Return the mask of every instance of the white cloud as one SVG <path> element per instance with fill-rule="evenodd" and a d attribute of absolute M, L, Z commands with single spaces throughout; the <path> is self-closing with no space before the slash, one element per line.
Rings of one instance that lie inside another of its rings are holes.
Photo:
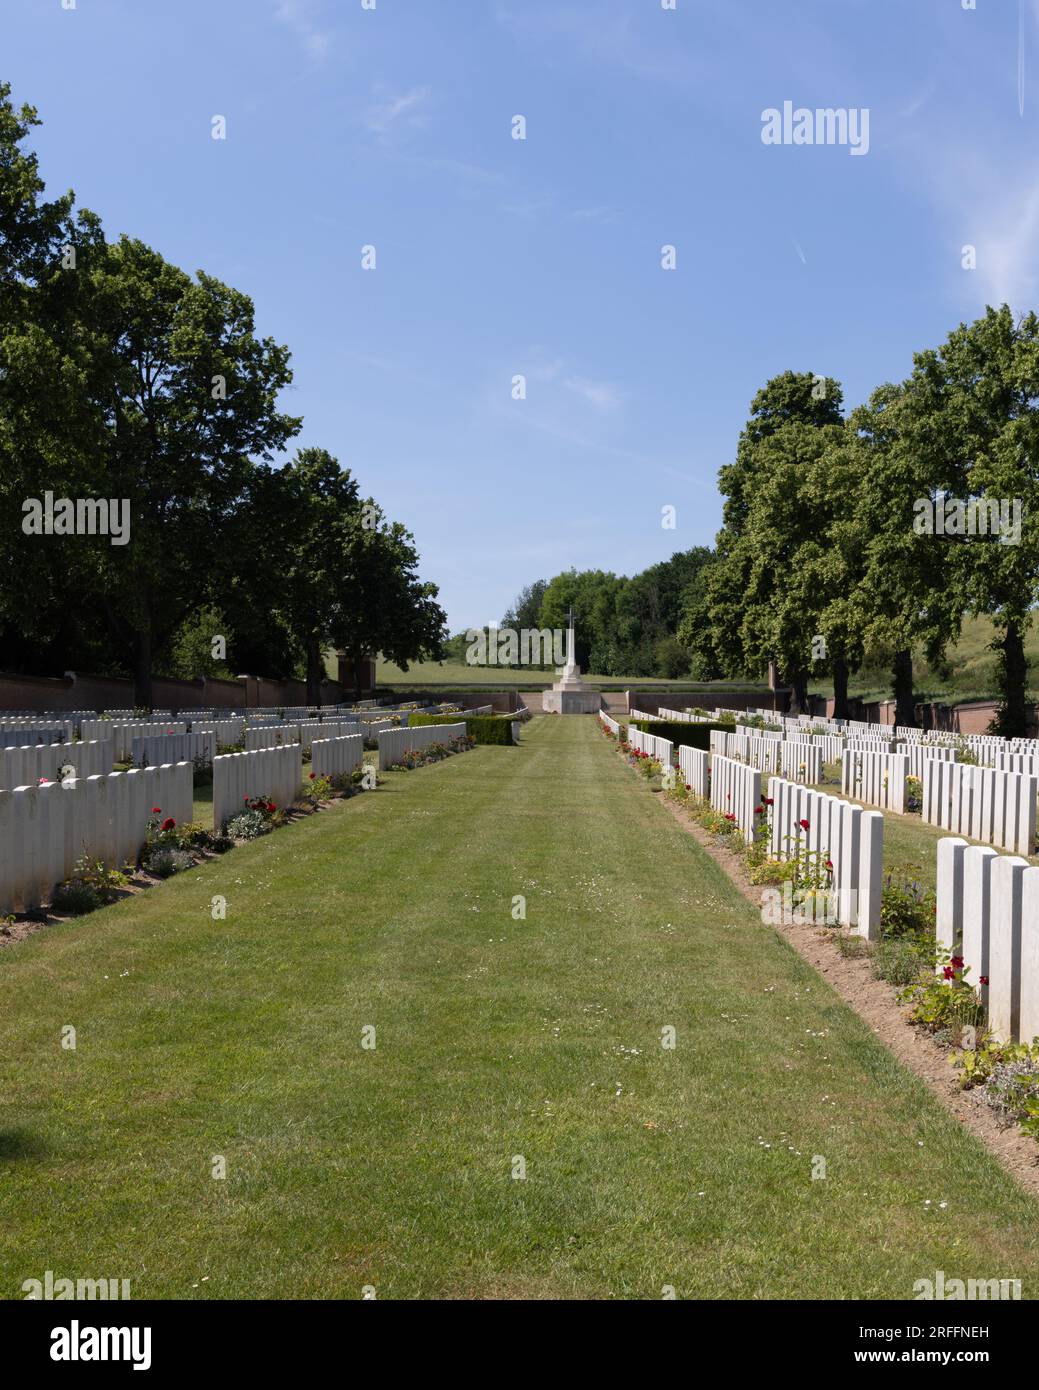
<path fill-rule="evenodd" d="M 568 377 L 562 383 L 566 388 L 599 410 L 608 410 L 616 408 L 621 402 L 621 395 L 612 385 L 579 377 Z"/>
<path fill-rule="evenodd" d="M 331 40 L 329 34 L 321 28 L 316 19 L 317 5 L 315 0 L 278 0 L 275 10 L 275 18 L 292 30 L 308 55 L 318 62 L 325 57 L 329 49 Z"/>
<path fill-rule="evenodd" d="M 396 133 L 421 127 L 426 121 L 425 107 L 432 90 L 427 87 L 416 87 L 406 92 L 375 103 L 368 108 L 364 118 L 365 126 L 381 141 L 387 140 Z"/>

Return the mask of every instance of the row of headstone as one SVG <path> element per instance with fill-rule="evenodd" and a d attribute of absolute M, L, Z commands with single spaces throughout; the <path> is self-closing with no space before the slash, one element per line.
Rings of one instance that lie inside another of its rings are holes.
<path fill-rule="evenodd" d="M 27 724 L 22 726 L 0 732 L 0 747 L 18 747 L 32 745 L 55 745 L 67 743 L 72 737 L 73 729 L 71 725 L 37 725 Z"/>
<path fill-rule="evenodd" d="M 363 737 L 358 734 L 321 739 L 315 739 L 312 745 L 311 771 L 315 777 L 334 777 L 351 773 L 362 766 L 363 758 Z"/>
<path fill-rule="evenodd" d="M 926 763 L 930 760 L 935 759 L 951 762 L 957 761 L 957 750 L 950 746 L 908 742 L 900 745 L 898 751 L 907 757 L 909 762 L 909 776 L 922 780 Z"/>
<path fill-rule="evenodd" d="M 199 721 L 192 724 L 192 732 L 212 732 L 216 735 L 217 745 L 228 745 L 242 742 L 245 728 L 245 720 L 240 718 L 228 719 L 219 719 Z"/>
<path fill-rule="evenodd" d="M 1031 1043 L 1039 1036 L 1039 869 L 1018 856 L 1001 856 L 987 846 L 972 846 L 956 837 L 939 840 L 938 852 L 936 935 L 938 945 L 951 955 L 962 954 L 967 982 L 974 986 L 987 1010 L 989 1029 L 998 1040 Z"/>
<path fill-rule="evenodd" d="M 600 710 L 598 716 L 601 724 L 615 737 L 620 738 L 622 727 L 619 722 L 610 717 L 604 710 Z"/>
<path fill-rule="evenodd" d="M 99 719 L 95 720 L 84 720 L 81 725 L 81 735 L 84 740 L 109 739 L 113 740 L 113 755 L 115 761 L 126 761 L 131 758 L 133 741 L 135 737 L 148 737 L 161 733 L 182 734 L 188 732 L 184 721 L 160 721 L 157 727 L 154 721 L 141 720 L 129 721 Z"/>
<path fill-rule="evenodd" d="M 873 940 L 879 935 L 883 876 L 882 871 L 884 818 L 882 812 L 866 810 L 847 801 L 785 779 L 773 778 L 769 785 L 770 805 L 769 856 L 776 860 L 801 859 L 803 874 L 814 879 L 830 893 L 836 921 Z"/>
<path fill-rule="evenodd" d="M 1039 776 L 1039 755 L 1035 755 L 1021 752 L 1013 752 L 997 755 L 994 765 L 998 771 L 1025 773 L 1029 775 Z"/>
<path fill-rule="evenodd" d="M 905 809 L 906 786 L 910 764 L 907 755 L 849 748 L 842 757 L 842 793 L 865 803 L 902 814 Z"/>
<path fill-rule="evenodd" d="M 1018 854 L 1031 854 L 1035 849 L 1037 805 L 1039 778 L 1032 775 L 929 758 L 925 765 L 922 787 L 924 821 L 947 831 Z"/>
<path fill-rule="evenodd" d="M 867 751 L 887 753 L 894 753 L 898 747 L 894 738 L 876 735 L 857 735 L 849 735 L 846 741 L 846 751 Z"/>
<path fill-rule="evenodd" d="M 761 772 L 748 764 L 715 754 L 711 760 L 710 797 L 712 808 L 724 815 L 732 816 L 746 843 L 753 843 L 756 831 L 765 825 L 761 788 Z"/>
<path fill-rule="evenodd" d="M 781 741 L 784 736 L 783 730 L 771 730 L 761 729 L 755 726 L 745 725 L 737 721 L 735 725 L 735 734 L 744 736 L 761 738 L 762 740 Z"/>
<path fill-rule="evenodd" d="M 635 751 L 659 762 L 663 768 L 667 769 L 672 766 L 673 756 L 673 741 L 643 732 L 629 724 L 628 735 L 629 746 Z"/>
<path fill-rule="evenodd" d="M 780 735 L 758 737 L 756 732 L 734 733 L 711 729 L 709 736 L 711 753 L 744 762 L 764 773 L 777 774 L 809 784 L 821 782 L 823 773 L 823 751 L 811 743 L 788 741 Z"/>
<path fill-rule="evenodd" d="M 331 721 L 323 722 L 305 721 L 260 728 L 246 727 L 245 740 L 246 751 L 275 747 L 290 743 L 299 743 L 305 747 L 310 746 L 315 738 L 329 738 L 346 736 L 360 732 L 359 726 L 354 722 L 342 721 Z"/>
<path fill-rule="evenodd" d="M 214 730 L 196 733 L 168 734 L 134 737 L 131 747 L 131 760 L 135 766 L 156 766 L 164 763 L 185 761 L 193 763 L 199 761 L 207 766 L 211 765 L 216 755 L 217 739 Z"/>
<path fill-rule="evenodd" d="M 258 797 L 268 799 L 280 810 L 295 804 L 302 786 L 302 750 L 299 743 L 251 751 L 216 756 L 213 765 L 213 823 L 216 830 L 221 831 L 229 819 L 242 812 L 247 801 Z"/>
<path fill-rule="evenodd" d="M 83 778 L 111 773 L 113 764 L 111 739 L 67 744 L 45 744 L 3 748 L 0 752 L 0 789 L 8 790 L 33 785 L 43 780 L 58 781 L 73 777 Z"/>
<path fill-rule="evenodd" d="M 803 743 L 819 748 L 823 762 L 838 762 L 844 753 L 846 745 L 846 740 L 842 734 L 820 734 L 801 731 L 785 731 L 784 736 L 784 742 Z"/>
<path fill-rule="evenodd" d="M 680 773 L 688 789 L 694 794 L 705 799 L 709 798 L 710 787 L 709 758 L 707 752 L 687 745 L 680 745 L 678 752 Z"/>
<path fill-rule="evenodd" d="M 190 763 L 44 783 L 0 792 L 0 912 L 31 911 L 50 901 L 54 886 L 73 875 L 78 860 L 84 856 L 100 859 L 110 868 L 136 862 L 152 818 L 171 816 L 179 822 L 191 820 L 193 783 Z"/>
<path fill-rule="evenodd" d="M 690 710 L 675 710 L 668 708 L 660 707 L 655 718 L 660 721 L 691 723 L 703 723 L 710 722 L 710 716 L 694 713 Z"/>
<path fill-rule="evenodd" d="M 465 722 L 450 724 L 386 729 L 378 734 L 379 768 L 385 769 L 398 762 L 408 752 L 421 749 L 435 743 L 449 744 L 453 740 L 465 737 L 467 731 Z"/>

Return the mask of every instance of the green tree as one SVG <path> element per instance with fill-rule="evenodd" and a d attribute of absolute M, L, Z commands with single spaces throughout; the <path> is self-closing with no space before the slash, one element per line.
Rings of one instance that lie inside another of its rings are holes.
<path fill-rule="evenodd" d="M 948 602 L 928 606 L 929 617 L 947 626 L 958 623 L 959 611 L 989 615 L 994 623 L 1000 703 L 994 727 L 1006 736 L 1023 736 L 1026 731 L 1028 671 L 1023 642 L 1039 595 L 1039 318 L 1030 312 L 1016 321 L 1005 303 L 969 325 L 960 324 L 937 350 L 919 354 L 907 391 L 916 406 L 910 444 L 926 468 L 930 490 L 921 494 L 949 510 L 945 536 L 916 536 L 915 552 L 937 550 L 942 561 L 936 567 L 941 600 L 952 594 L 957 612 L 947 614 Z M 968 511 L 964 531 L 959 528 L 956 501 L 971 505 L 983 526 L 972 525 Z M 994 516 L 1010 522 L 1010 529 L 994 534 L 990 523 Z M 950 507 L 941 493 L 951 493 L 955 503 Z"/>
<path fill-rule="evenodd" d="M 356 481 L 326 449 L 312 447 L 299 449 L 293 459 L 272 477 L 273 489 L 271 495 L 278 518 L 271 533 L 278 584 L 277 612 L 304 657 L 307 703 L 320 704 L 325 650 L 332 639 L 334 597 L 347 578 L 353 525 L 359 515 L 361 505 Z"/>
<path fill-rule="evenodd" d="M 750 417 L 738 443 L 735 462 L 720 469 L 719 482 L 725 501 L 715 557 L 706 572 L 711 646 L 726 672 L 759 678 L 769 659 L 777 658 L 792 689 L 792 708 L 797 711 L 807 708 L 807 687 L 823 603 L 809 576 L 817 567 L 827 521 L 817 510 L 827 488 L 820 464 L 825 451 L 839 440 L 843 429 L 841 388 L 833 379 L 788 371 L 768 382 L 752 401 Z"/>
<path fill-rule="evenodd" d="M 412 661 L 443 659 L 447 616 L 437 601 L 438 587 L 418 576 L 419 557 L 412 534 L 400 523 L 388 522 L 372 499 L 366 499 L 358 513 L 348 513 L 347 536 L 340 573 L 329 594 L 331 639 L 336 647 L 344 651 L 359 671 L 361 657 L 377 652 L 406 671 Z"/>

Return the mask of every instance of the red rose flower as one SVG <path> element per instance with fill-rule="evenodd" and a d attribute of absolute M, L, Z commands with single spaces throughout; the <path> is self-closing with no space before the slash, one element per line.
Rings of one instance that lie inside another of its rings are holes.
<path fill-rule="evenodd" d="M 810 824 L 808 820 L 802 819 L 799 823 L 801 828 L 806 831 L 810 828 Z"/>
<path fill-rule="evenodd" d="M 980 976 L 979 979 L 980 984 L 987 986 L 989 983 L 989 976 Z"/>
<path fill-rule="evenodd" d="M 152 810 L 152 814 L 156 815 L 161 814 L 161 807 L 153 806 Z"/>
<path fill-rule="evenodd" d="M 950 964 L 955 970 L 962 969 L 964 962 L 964 958 L 961 956 L 951 956 Z"/>
<path fill-rule="evenodd" d="M 176 825 L 175 818 L 169 817 L 162 822 L 160 829 L 163 831 L 168 831 L 174 829 Z"/>
<path fill-rule="evenodd" d="M 309 775 L 310 780 L 314 780 L 316 777 L 316 773 L 312 771 Z"/>
<path fill-rule="evenodd" d="M 950 980 L 954 979 L 956 973 L 950 964 L 944 967 L 943 976 L 946 980 Z"/>

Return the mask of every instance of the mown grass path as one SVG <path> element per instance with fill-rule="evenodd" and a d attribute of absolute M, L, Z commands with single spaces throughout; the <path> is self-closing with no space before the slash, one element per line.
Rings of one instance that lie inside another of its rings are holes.
<path fill-rule="evenodd" d="M 721 872 L 584 718 L 542 718 L 526 728 L 521 749 L 485 748 L 411 774 L 108 910 L 0 951 L 0 1296 L 19 1297 L 22 1280 L 42 1276 L 130 1278 L 134 1297 L 359 1297 L 367 1284 L 384 1297 L 649 1297 L 771 1297 L 912 1298 L 914 1281 L 944 1269 L 947 1277 L 1021 1278 L 1026 1299 L 1039 1290 L 1039 1208 L 740 897 Z M 212 895 L 227 896 L 227 920 L 211 919 Z M 79 1031 L 74 1053 L 59 1045 L 64 1024 Z M 526 896 L 526 921 L 512 918 L 513 895 Z M 226 1179 L 211 1177 L 213 1155 L 227 1159 Z M 361 1048 L 364 1026 L 376 1026 L 376 1049 Z M 826 1178 L 812 1180 L 813 1156 L 825 1158 Z M 660 1046 L 666 1026 L 677 1030 L 674 1051 Z M 513 1179 L 515 1156 L 525 1159 L 526 1179 Z"/>

